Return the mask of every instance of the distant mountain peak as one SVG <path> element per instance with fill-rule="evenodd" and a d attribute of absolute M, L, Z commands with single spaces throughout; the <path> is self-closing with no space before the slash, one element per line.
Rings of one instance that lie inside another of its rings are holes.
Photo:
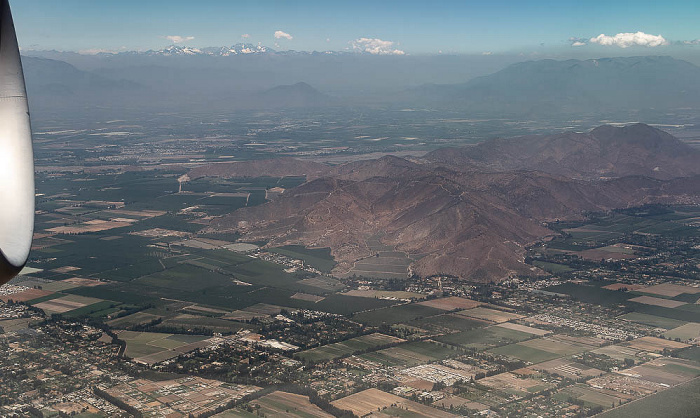
<path fill-rule="evenodd" d="M 537 135 L 491 140 L 469 147 L 436 150 L 426 155 L 425 159 L 455 167 L 467 167 L 475 165 L 497 171 L 532 170 L 579 179 L 596 180 L 614 177 L 641 176 L 663 179 L 700 175 L 700 152 L 667 133 L 641 122 L 620 127 L 605 125 L 596 128 L 587 133 L 566 132 L 553 135 Z"/>

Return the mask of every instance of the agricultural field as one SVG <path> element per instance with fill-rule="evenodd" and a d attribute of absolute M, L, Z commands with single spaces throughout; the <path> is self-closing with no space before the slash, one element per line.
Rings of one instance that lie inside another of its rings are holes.
<path fill-rule="evenodd" d="M 583 337 L 579 338 L 556 335 L 533 339 L 489 350 L 493 353 L 515 358 L 532 363 L 537 363 L 590 350 L 601 345 L 603 341 L 598 341 L 589 337 Z"/>
<path fill-rule="evenodd" d="M 605 373 L 604 371 L 596 369 L 566 358 L 561 358 L 552 360 L 536 364 L 530 367 L 530 368 L 572 379 L 577 379 L 583 377 L 588 377 L 599 376 Z"/>
<path fill-rule="evenodd" d="M 0 296 L 0 300 L 6 302 L 10 300 L 21 302 L 32 301 L 52 295 L 54 292 L 47 289 L 39 289 L 31 288 L 18 293 L 16 293 L 9 295 L 4 295 Z"/>
<path fill-rule="evenodd" d="M 193 335 L 182 335 L 162 333 L 123 331 L 117 331 L 118 338 L 126 342 L 126 348 L 125 355 L 133 359 L 137 362 L 144 363 L 149 365 L 164 361 L 193 350 L 207 346 L 209 337 Z"/>
<path fill-rule="evenodd" d="M 478 307 L 457 312 L 458 315 L 489 321 L 496 323 L 506 322 L 515 319 L 519 319 L 524 317 L 523 315 L 502 311 L 488 308 L 484 307 Z"/>
<path fill-rule="evenodd" d="M 593 353 L 606 356 L 616 360 L 623 361 L 627 359 L 638 361 L 642 358 L 643 353 L 639 350 L 634 348 L 621 345 L 609 345 L 611 346 L 605 346 L 591 351 Z"/>
<path fill-rule="evenodd" d="M 396 409 L 382 411 L 389 416 L 423 417 L 444 418 L 454 417 L 455 415 L 424 405 L 375 389 L 368 389 L 363 391 L 337 400 L 332 402 L 333 405 L 343 410 L 349 410 L 358 416 L 365 416 L 369 414 L 395 405 Z"/>
<path fill-rule="evenodd" d="M 653 418 L 663 416 L 667 418 L 680 418 L 691 417 L 697 414 L 697 407 L 700 403 L 700 377 L 686 383 L 664 390 L 645 398 L 607 411 L 599 415 L 600 418 L 625 418 L 629 417 L 646 418 Z"/>
<path fill-rule="evenodd" d="M 402 291 L 376 290 L 363 290 L 355 289 L 344 293 L 344 295 L 357 297 L 376 298 L 394 300 L 401 300 L 424 299 L 425 295 L 418 293 Z"/>
<path fill-rule="evenodd" d="M 404 342 L 405 340 L 379 333 L 375 333 L 354 338 L 344 341 L 315 348 L 298 353 L 297 357 L 308 362 L 318 362 L 332 360 L 353 354 L 371 350 L 376 347 Z"/>
<path fill-rule="evenodd" d="M 665 358 L 661 359 L 656 359 L 638 366 L 632 367 L 624 372 L 645 380 L 672 386 L 685 382 L 700 375 L 700 364 L 692 360 L 671 358 Z"/>
<path fill-rule="evenodd" d="M 333 416 L 325 412 L 315 405 L 311 404 L 308 397 L 291 393 L 279 391 L 275 391 L 248 403 L 250 411 L 246 408 L 242 407 L 230 410 L 214 415 L 214 417 L 223 418 L 239 418 L 267 416 L 278 416 L 308 418 L 314 417 L 323 418 L 331 418 Z"/>
<path fill-rule="evenodd" d="M 682 294 L 696 294 L 700 293 L 700 287 L 694 287 L 679 285 L 668 283 L 665 283 L 657 285 L 643 288 L 638 290 L 638 292 L 647 293 L 672 298 L 678 296 Z"/>
<path fill-rule="evenodd" d="M 300 280 L 298 283 L 302 285 L 307 286 L 318 289 L 321 291 L 331 292 L 340 291 L 344 289 L 346 286 L 339 281 L 335 279 L 328 276 L 319 276 Z"/>
<path fill-rule="evenodd" d="M 107 321 L 107 325 L 111 327 L 119 329 L 128 328 L 137 325 L 148 323 L 162 318 L 162 316 L 144 312 L 136 312 L 136 313 Z"/>
<path fill-rule="evenodd" d="M 269 251 L 287 256 L 294 259 L 300 259 L 309 265 L 323 272 L 328 273 L 334 268 L 336 263 L 330 253 L 330 248 L 307 248 L 297 245 L 290 245 L 286 246 L 270 248 Z"/>
<path fill-rule="evenodd" d="M 647 336 L 636 339 L 623 344 L 625 345 L 638 350 L 644 350 L 644 351 L 661 353 L 666 349 L 678 349 L 688 347 L 688 344 Z"/>
<path fill-rule="evenodd" d="M 557 358 L 562 356 L 562 354 L 547 350 L 518 343 L 504 346 L 489 350 L 489 352 L 493 354 L 519 359 L 529 363 L 537 363 Z"/>
<path fill-rule="evenodd" d="M 62 314 L 81 308 L 101 302 L 105 301 L 97 298 L 86 297 L 77 295 L 66 295 L 61 297 L 34 304 L 34 306 L 43 310 L 48 313 L 58 313 Z"/>
<path fill-rule="evenodd" d="M 500 323 L 495 326 L 526 333 L 531 334 L 537 336 L 543 336 L 552 332 L 550 331 L 544 330 L 536 328 L 518 324 L 508 322 Z"/>
<path fill-rule="evenodd" d="M 555 387 L 555 384 L 548 382 L 544 375 L 540 373 L 536 373 L 524 375 L 519 375 L 513 372 L 507 372 L 484 378 L 479 380 L 479 384 L 494 389 L 499 392 L 502 392 L 510 396 L 522 397 L 529 394 L 534 394 Z"/>
<path fill-rule="evenodd" d="M 642 313 L 634 312 L 629 313 L 619 317 L 618 318 L 655 327 L 667 329 L 668 330 L 679 327 L 687 323 L 686 322 L 678 320 L 656 316 Z"/>
<path fill-rule="evenodd" d="M 445 359 L 456 354 L 454 349 L 441 346 L 437 343 L 429 341 L 420 341 L 405 344 L 373 352 L 360 355 L 362 359 L 389 366 L 412 367 L 432 361 Z"/>
<path fill-rule="evenodd" d="M 383 324 L 390 324 L 411 322 L 417 319 L 431 316 L 443 313 L 443 310 L 414 303 L 385 308 L 367 312 L 363 312 L 354 316 L 353 320 L 370 325 L 377 326 Z"/>
<path fill-rule="evenodd" d="M 598 304 L 604 306 L 611 306 L 623 303 L 634 296 L 626 292 L 609 290 L 595 285 L 585 285 L 570 283 L 565 283 L 546 288 L 547 291 L 569 295 L 573 298 L 584 302 Z"/>
<path fill-rule="evenodd" d="M 475 329 L 445 336 L 437 337 L 436 340 L 450 344 L 463 346 L 468 348 L 481 349 L 504 345 L 526 340 L 532 338 L 533 334 L 496 326 L 488 326 L 490 327 Z"/>
<path fill-rule="evenodd" d="M 664 337 L 669 338 L 674 340 L 679 339 L 680 341 L 697 344 L 700 340 L 700 323 L 693 322 L 671 329 L 665 333 L 664 332 Z"/>
<path fill-rule="evenodd" d="M 452 313 L 447 314 L 437 315 L 425 318 L 414 320 L 410 322 L 410 326 L 416 327 L 433 332 L 446 332 L 448 333 L 465 331 L 486 326 L 490 323 L 482 320 L 469 318 Z"/>
<path fill-rule="evenodd" d="M 443 310 L 448 311 L 471 309 L 476 307 L 480 305 L 480 303 L 476 301 L 470 299 L 459 297 L 448 297 L 444 298 L 433 299 L 418 303 L 421 305 Z"/>
<path fill-rule="evenodd" d="M 620 290 L 631 291 L 636 291 L 644 288 L 647 286 L 637 284 L 619 283 L 615 283 L 601 287 L 604 289 L 616 291 Z"/>
<path fill-rule="evenodd" d="M 184 314 L 178 314 L 162 321 L 162 323 L 158 326 L 167 327 L 173 327 L 185 330 L 198 329 L 206 330 L 226 335 L 235 333 L 240 330 L 248 328 L 249 326 L 237 322 L 211 317 L 199 315 Z"/>
<path fill-rule="evenodd" d="M 533 262 L 533 266 L 534 265 L 548 272 L 555 274 L 562 273 L 566 273 L 574 270 L 572 268 L 566 265 L 561 264 L 542 261 L 537 260 Z"/>
<path fill-rule="evenodd" d="M 679 350 L 676 352 L 679 358 L 689 359 L 700 363 L 700 346 L 695 345 Z"/>
<path fill-rule="evenodd" d="M 393 247 L 385 245 L 380 242 L 380 237 L 374 237 L 367 240 L 367 244 L 370 250 L 374 252 L 376 256 L 370 257 L 357 261 L 347 273 L 340 275 L 342 277 L 347 277 L 356 276 L 383 279 L 406 279 L 408 276 L 408 268 L 413 261 L 406 253 L 397 251 Z"/>
<path fill-rule="evenodd" d="M 554 395 L 555 398 L 566 402 L 570 398 L 572 398 L 582 402 L 589 406 L 597 406 L 606 409 L 611 408 L 612 405 L 617 405 L 628 400 L 628 398 L 616 396 L 609 392 L 604 393 L 589 386 L 582 384 L 577 384 L 563 389 Z"/>
<path fill-rule="evenodd" d="M 677 301 L 666 299 L 648 296 L 640 296 L 633 298 L 629 299 L 629 302 L 633 302 L 669 308 L 675 308 L 687 304 L 684 302 Z"/>

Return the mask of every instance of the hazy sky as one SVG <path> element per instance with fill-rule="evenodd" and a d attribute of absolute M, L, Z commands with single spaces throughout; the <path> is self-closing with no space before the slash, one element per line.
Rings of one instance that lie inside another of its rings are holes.
<path fill-rule="evenodd" d="M 174 43 L 199 47 L 229 45 L 240 42 L 260 43 L 281 50 L 340 50 L 356 48 L 376 53 L 432 54 L 437 53 L 530 53 L 538 49 L 567 49 L 576 55 L 581 49 L 598 50 L 641 50 L 655 54 L 700 39 L 700 0 L 635 1 L 532 1 L 528 0 L 432 1 L 340 1 L 188 0 L 11 0 L 20 43 L 24 49 L 52 49 L 82 51 L 158 49 Z M 686 45 L 687 50 L 700 50 L 700 46 Z M 607 36 L 590 41 L 602 33 Z"/>

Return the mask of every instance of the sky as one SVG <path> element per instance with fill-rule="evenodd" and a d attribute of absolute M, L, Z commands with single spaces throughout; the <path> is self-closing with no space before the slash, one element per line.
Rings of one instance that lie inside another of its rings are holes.
<path fill-rule="evenodd" d="M 644 54 L 659 54 L 685 47 L 685 53 L 700 54 L 700 0 L 635 1 L 596 1 L 486 0 L 474 1 L 408 0 L 342 1 L 189 0 L 10 0 L 20 44 L 23 49 L 72 51 L 83 52 L 159 49 L 174 44 L 198 47 L 230 45 L 241 42 L 258 43 L 279 50 L 356 50 L 379 54 L 494 54 L 557 51 L 564 54 L 609 53 L 614 50 Z"/>

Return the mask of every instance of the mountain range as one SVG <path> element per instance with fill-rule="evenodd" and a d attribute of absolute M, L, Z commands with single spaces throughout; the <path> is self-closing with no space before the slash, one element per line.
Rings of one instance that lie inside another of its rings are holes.
<path fill-rule="evenodd" d="M 461 84 L 429 84 L 411 90 L 403 99 L 409 102 L 423 101 L 487 112 L 500 112 L 504 114 L 534 115 L 572 113 L 587 114 L 612 110 L 649 108 L 658 110 L 700 105 L 700 67 L 685 61 L 663 56 L 642 56 L 561 61 L 551 60 L 528 61 L 513 64 L 495 73 L 473 79 Z"/>
<path fill-rule="evenodd" d="M 544 136 L 536 135 L 523 137 L 494 139 L 472 146 L 456 148 L 445 148 L 434 151 L 424 157 L 431 162 L 440 163 L 459 171 L 472 170 L 509 171 L 519 170 L 536 171 L 577 179 L 594 180 L 626 176 L 644 176 L 659 179 L 668 179 L 700 174 L 700 150 L 690 146 L 667 133 L 647 125 L 638 123 L 618 128 L 607 125 L 598 127 L 586 133 L 568 132 L 558 135 Z"/>
<path fill-rule="evenodd" d="M 538 118 L 595 116 L 608 119 L 641 111 L 656 114 L 700 107 L 700 68 L 688 62 L 667 57 L 646 56 L 557 61 L 551 60 L 530 61 L 510 64 L 506 58 L 424 57 L 371 56 L 367 54 L 277 53 L 265 47 L 239 43 L 231 47 L 202 49 L 174 46 L 162 50 L 88 56 L 72 53 L 49 52 L 23 58 L 28 88 L 32 93 L 32 106 L 71 110 L 80 105 L 127 107 L 186 111 L 194 107 L 215 111 L 267 108 L 272 102 L 276 108 L 336 105 L 439 109 L 446 109 L 480 117 Z M 273 101 L 264 96 L 292 96 Z M 297 86 L 278 89 L 265 93 L 280 86 Z"/>
<path fill-rule="evenodd" d="M 698 161 L 698 151 L 687 148 L 675 138 L 652 127 L 639 124 L 621 128 L 602 126 L 586 134 L 563 133 L 559 135 L 493 140 L 475 147 L 434 152 L 417 161 L 388 156 L 375 160 L 359 161 L 325 169 L 314 165 L 317 175 L 265 205 L 241 209 L 211 222 L 210 232 L 239 232 L 246 241 L 267 240 L 271 246 L 297 244 L 313 247 L 329 247 L 338 264 L 334 272 L 341 274 L 347 272 L 355 262 L 375 255 L 367 243 L 379 236 L 384 244 L 411 255 L 415 260 L 409 271 L 424 276 L 446 274 L 483 281 L 498 280 L 517 274 L 537 274 L 537 270 L 524 262 L 525 247 L 556 233 L 545 226 L 548 221 L 581 218 L 584 213 L 651 204 L 700 204 L 700 177 L 696 167 L 680 163 L 675 171 L 654 171 L 653 167 L 665 167 L 677 160 L 685 162 L 686 154 Z M 600 167 L 608 167 L 610 159 L 593 147 L 581 146 L 581 136 L 604 147 L 622 146 L 620 153 L 648 156 L 639 166 L 622 164 L 617 169 L 600 171 Z M 525 141 L 522 146 L 557 144 L 560 159 L 538 171 L 534 159 L 523 156 L 518 141 Z M 559 170 L 570 169 L 575 178 L 565 176 Z M 227 175 L 225 171 L 210 175 Z"/>

